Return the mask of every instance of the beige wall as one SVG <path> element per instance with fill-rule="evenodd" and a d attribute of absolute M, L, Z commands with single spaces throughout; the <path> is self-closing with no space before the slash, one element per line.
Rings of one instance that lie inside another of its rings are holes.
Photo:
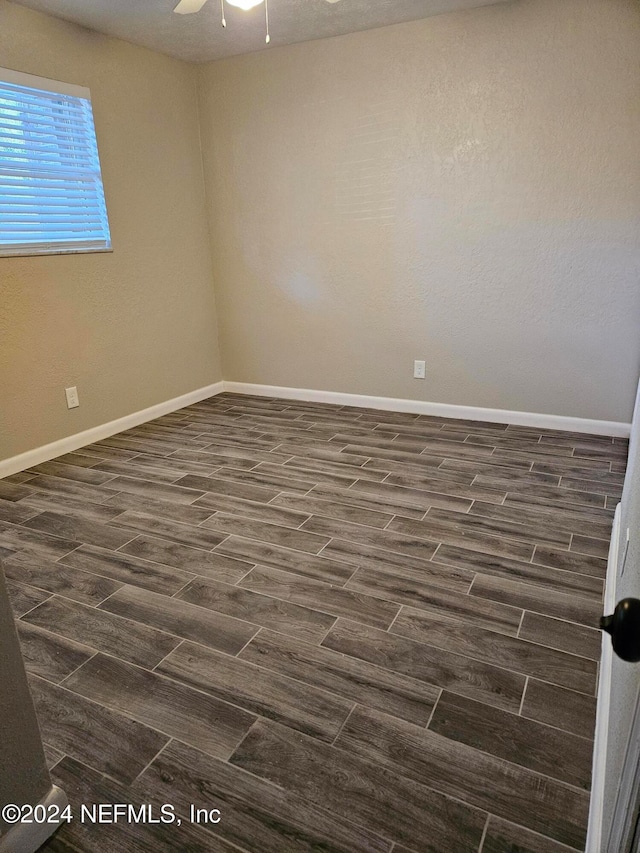
<path fill-rule="evenodd" d="M 0 259 L 0 460 L 220 380 L 210 253 L 205 219 L 195 82 L 195 67 L 45 16 L 0 0 L 0 66 L 90 87 L 91 91 L 114 251 L 108 254 Z M 67 411 L 63 388 L 77 384 L 81 406 Z"/>
<path fill-rule="evenodd" d="M 640 6 L 633 0 L 516 0 L 512 3 L 209 63 L 200 68 L 201 117 L 224 376 L 228 380 L 419 399 L 629 422 L 640 361 L 640 156 Z M 412 379 L 412 361 L 421 357 L 427 361 L 427 381 Z"/>

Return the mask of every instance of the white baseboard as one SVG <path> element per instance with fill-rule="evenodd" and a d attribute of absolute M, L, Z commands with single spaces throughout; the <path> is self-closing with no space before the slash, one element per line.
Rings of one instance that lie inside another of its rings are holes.
<path fill-rule="evenodd" d="M 602 649 L 597 696 L 596 725 L 592 766 L 592 785 L 585 853 L 603 853 L 607 841 L 603 837 L 605 783 L 611 697 L 611 687 L 613 660 L 613 652 L 610 635 L 602 631 Z M 617 504 L 614 517 L 608 559 L 603 611 L 606 615 L 612 613 L 615 607 L 620 534 L 621 505 Z"/>
<path fill-rule="evenodd" d="M 0 460 L 0 478 L 8 476 L 82 447 L 225 391 L 241 394 L 334 404 L 452 418 L 513 424 L 517 425 L 622 437 L 630 436 L 630 424 L 544 414 L 467 406 L 375 396 L 224 381 L 213 384 L 167 401 L 4 460 Z"/>
<path fill-rule="evenodd" d="M 344 405 L 451 418 L 514 424 L 516 425 L 620 437 L 629 437 L 631 425 L 627 423 L 518 411 L 477 407 L 384 397 L 244 383 L 224 381 L 224 390 L 233 393 Z"/>
<path fill-rule="evenodd" d="M 0 461 L 0 479 L 52 459 L 141 424 L 223 392 L 223 382 L 218 382 L 123 417 L 78 433 L 7 459 Z"/>

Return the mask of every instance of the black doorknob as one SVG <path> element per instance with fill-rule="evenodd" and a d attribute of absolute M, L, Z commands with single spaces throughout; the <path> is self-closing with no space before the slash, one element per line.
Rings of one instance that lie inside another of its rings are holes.
<path fill-rule="evenodd" d="M 614 652 L 623 660 L 631 662 L 640 661 L 640 600 L 635 598 L 626 598 L 619 601 L 611 615 L 600 617 L 600 628 L 611 635 Z"/>

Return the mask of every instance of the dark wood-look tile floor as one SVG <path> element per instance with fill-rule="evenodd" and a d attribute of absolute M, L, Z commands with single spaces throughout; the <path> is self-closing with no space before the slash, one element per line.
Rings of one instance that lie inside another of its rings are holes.
<path fill-rule="evenodd" d="M 52 775 L 74 802 L 172 803 L 183 816 L 190 805 L 222 811 L 216 826 L 66 825 L 44 846 L 46 851 L 203 851 L 226 853 L 559 853 L 584 848 L 589 795 L 605 559 L 614 508 L 622 490 L 627 444 L 618 439 L 344 407 L 223 394 L 0 481 L 0 548 Z"/>

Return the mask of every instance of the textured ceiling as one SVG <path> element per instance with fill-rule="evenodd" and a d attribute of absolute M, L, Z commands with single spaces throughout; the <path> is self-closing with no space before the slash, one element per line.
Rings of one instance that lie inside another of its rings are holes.
<path fill-rule="evenodd" d="M 225 3 L 226 30 L 221 27 L 220 0 L 209 0 L 199 13 L 188 15 L 171 14 L 178 0 L 18 0 L 19 4 L 185 60 L 200 62 L 269 48 L 265 45 L 265 8 L 263 3 L 249 12 L 243 12 Z M 338 2 L 323 0 L 269 0 L 271 47 L 339 35 L 419 19 L 440 13 L 488 5 L 509 0 L 342 0 Z"/>

